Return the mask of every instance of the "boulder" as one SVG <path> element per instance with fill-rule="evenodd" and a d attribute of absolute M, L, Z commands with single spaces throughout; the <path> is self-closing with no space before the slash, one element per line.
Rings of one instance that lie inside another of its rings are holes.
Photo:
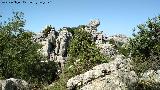
<path fill-rule="evenodd" d="M 123 44 L 127 44 L 129 39 L 128 38 L 127 36 L 120 34 L 116 34 L 118 35 L 115 35 L 107 37 L 107 41 L 114 40 L 116 42 L 114 43 L 118 45 L 116 46 L 122 46 Z"/>
<path fill-rule="evenodd" d="M 10 78 L 11 79 L 1 80 L 0 81 L 1 90 L 29 90 L 29 86 L 27 82 L 23 80 L 20 79 Z"/>
<path fill-rule="evenodd" d="M 100 48 L 100 52 L 104 55 L 110 56 L 111 57 L 115 57 L 113 56 L 117 55 L 118 51 L 114 48 L 114 45 L 107 43 L 103 44 L 97 44 L 97 47 Z"/>
<path fill-rule="evenodd" d="M 125 90 L 133 88 L 135 83 L 137 83 L 138 79 L 138 78 L 135 72 L 133 71 L 132 70 L 132 65 L 130 64 L 131 60 L 129 59 L 123 58 L 125 57 L 121 55 L 117 55 L 114 60 L 108 63 L 104 63 L 96 66 L 92 68 L 92 69 L 88 71 L 83 74 L 78 75 L 68 80 L 67 84 L 67 88 L 70 90 L 74 89 L 75 88 L 79 88 L 81 90 Z"/>
<path fill-rule="evenodd" d="M 157 70 L 147 70 L 147 71 L 141 74 L 141 78 L 139 79 L 140 81 L 151 82 L 160 83 L 160 70 L 155 71 Z"/>

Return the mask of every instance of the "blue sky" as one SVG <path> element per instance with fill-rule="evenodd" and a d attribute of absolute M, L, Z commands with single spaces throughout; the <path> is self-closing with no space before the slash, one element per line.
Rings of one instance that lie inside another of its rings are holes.
<path fill-rule="evenodd" d="M 137 26 L 137 25 L 145 22 L 148 18 L 149 17 L 151 18 L 156 16 L 160 14 L 160 0 L 42 0 L 40 1 L 49 2 L 51 3 L 47 4 L 39 4 L 40 0 L 18 0 L 17 1 L 21 1 L 31 2 L 29 1 L 35 2 L 33 3 L 38 2 L 38 4 L 32 4 L 28 3 L 24 4 L 23 3 L 17 4 L 1 3 L 3 1 L 16 1 L 14 0 L 1 0 L 0 2 L 0 14 L 4 17 L 1 19 L 6 19 L 12 16 L 12 12 L 15 11 L 21 11 L 25 14 L 26 24 L 26 29 L 36 32 L 42 31 L 40 30 L 47 25 L 51 25 L 58 29 L 64 26 L 74 27 L 83 24 L 87 24 L 90 20 L 94 19 L 98 19 L 102 22 L 98 29 L 100 31 L 105 31 L 103 32 L 107 34 L 105 35 L 109 35 L 120 34 L 118 33 L 124 34 L 128 36 L 132 36 L 132 29 Z"/>

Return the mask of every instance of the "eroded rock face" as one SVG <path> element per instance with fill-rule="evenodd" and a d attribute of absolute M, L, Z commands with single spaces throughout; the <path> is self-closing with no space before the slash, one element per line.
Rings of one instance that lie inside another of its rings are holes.
<path fill-rule="evenodd" d="M 0 79 L 1 89 L 2 90 L 29 90 L 29 86 L 27 82 L 23 80 L 19 79 L 9 78 L 11 79 L 1 80 Z"/>
<path fill-rule="evenodd" d="M 94 27 L 98 27 L 100 25 L 100 21 L 97 19 L 93 20 L 91 20 L 88 25 L 89 26 Z"/>
<path fill-rule="evenodd" d="M 112 58 L 113 57 L 116 55 L 117 55 L 118 51 L 114 48 L 114 45 L 110 44 L 107 42 L 108 43 L 101 44 L 97 44 L 97 47 L 100 48 L 100 52 L 103 54 L 108 56 Z"/>
<path fill-rule="evenodd" d="M 132 71 L 132 65 L 130 63 L 130 59 L 126 59 L 122 56 L 121 55 L 117 55 L 114 60 L 108 63 L 105 63 L 94 67 L 90 70 L 84 73 L 74 77 L 68 80 L 67 85 L 68 89 L 71 90 L 74 88 L 80 88 L 80 90 L 126 90 L 133 87 L 132 85 L 138 81 L 138 78 L 134 71 Z"/>
<path fill-rule="evenodd" d="M 154 71 L 156 70 L 147 70 L 147 71 L 141 74 L 141 78 L 139 79 L 141 83 L 142 82 L 150 82 L 153 83 L 151 82 L 155 83 L 159 83 L 160 85 L 160 70 Z M 159 86 L 159 88 L 160 88 L 160 87 Z"/>
<path fill-rule="evenodd" d="M 36 34 L 38 35 L 36 36 L 32 39 L 36 42 L 38 42 L 43 45 L 42 49 L 40 50 L 44 56 L 47 56 L 50 61 L 53 61 L 63 63 L 67 56 L 67 48 L 69 44 L 70 38 L 71 40 L 72 34 L 66 30 L 68 29 L 64 27 L 64 28 L 61 29 L 63 30 L 58 33 L 59 32 L 55 31 L 54 27 L 50 32 L 49 31 L 47 37 L 44 37 L 43 33 Z"/>
<path fill-rule="evenodd" d="M 107 39 L 107 41 L 114 40 L 117 45 L 120 44 L 122 45 L 128 43 L 129 39 L 128 41 L 128 37 L 125 37 L 127 36 L 120 34 L 116 34 L 118 35 L 109 36 Z"/>
<path fill-rule="evenodd" d="M 60 56 L 65 57 L 67 56 L 66 52 L 68 44 L 69 44 L 69 40 L 71 39 L 72 35 L 70 32 L 68 32 L 66 28 L 63 28 L 63 29 L 59 34 L 58 38 L 56 40 L 56 48 L 55 53 Z"/>
<path fill-rule="evenodd" d="M 86 31 L 92 34 L 93 38 L 93 41 L 97 44 L 101 44 L 105 41 L 107 37 L 104 35 L 103 34 L 102 30 L 101 32 L 97 32 L 97 28 L 100 24 L 100 21 L 97 19 L 94 20 L 90 21 L 88 25 L 86 25 L 85 30 Z"/>

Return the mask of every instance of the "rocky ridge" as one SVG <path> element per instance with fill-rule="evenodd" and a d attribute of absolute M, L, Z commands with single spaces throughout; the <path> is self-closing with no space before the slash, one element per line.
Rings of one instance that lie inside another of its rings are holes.
<path fill-rule="evenodd" d="M 114 60 L 108 63 L 104 63 L 100 65 L 94 67 L 90 70 L 86 72 L 83 74 L 78 75 L 68 80 L 67 85 L 68 89 L 71 90 L 74 88 L 80 88 L 80 90 L 127 90 L 129 88 L 133 88 L 135 83 L 138 82 L 138 77 L 132 69 L 132 65 L 130 64 L 131 60 L 129 59 L 125 59 L 125 57 L 121 55 L 117 55 Z"/>
<path fill-rule="evenodd" d="M 123 55 L 119 55 L 118 50 L 115 49 L 113 44 L 108 43 L 112 40 L 118 45 L 123 46 L 128 43 L 128 37 L 125 36 L 120 34 L 118 35 L 110 36 L 106 37 L 103 33 L 104 32 L 98 32 L 96 28 L 100 25 L 100 21 L 98 20 L 93 20 L 88 24 L 84 26 L 86 27 L 83 29 L 92 34 L 93 40 L 96 44 L 97 47 L 100 48 L 100 52 L 105 55 L 109 56 L 113 59 L 108 63 L 104 63 L 96 66 L 84 73 L 76 76 L 69 79 L 67 83 L 67 89 L 72 90 L 76 89 L 85 90 L 136 90 L 135 85 L 136 84 L 140 82 L 145 83 L 150 83 L 159 84 L 160 82 L 160 70 L 154 71 L 156 70 L 149 70 L 141 74 L 141 78 L 140 76 L 139 78 L 133 70 L 133 67 L 131 63 L 132 59 L 124 57 Z M 46 37 L 43 32 L 42 32 L 33 37 L 33 41 L 42 44 L 43 46 L 41 50 L 42 54 L 46 56 L 51 61 L 57 62 L 60 63 L 60 64 L 63 69 L 64 64 L 67 59 L 68 56 L 67 51 L 67 47 L 72 37 L 72 35 L 67 29 L 67 27 L 63 27 L 61 31 L 57 32 L 53 27 L 48 33 Z M 28 84 L 26 81 L 19 79 L 10 78 L 5 80 L 0 80 L 0 88 L 2 88 L 2 90 L 13 90 L 17 89 L 24 90 L 28 90 Z M 48 62 L 46 61 L 41 61 L 44 62 Z"/>

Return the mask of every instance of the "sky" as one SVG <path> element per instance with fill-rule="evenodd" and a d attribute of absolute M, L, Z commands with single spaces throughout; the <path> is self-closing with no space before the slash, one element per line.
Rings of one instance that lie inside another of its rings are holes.
<path fill-rule="evenodd" d="M 26 23 L 25 28 L 31 31 L 36 32 L 40 32 L 46 25 L 50 25 L 54 26 L 57 31 L 59 28 L 66 27 L 74 27 L 80 25 L 88 24 L 90 20 L 97 19 L 99 19 L 101 23 L 99 27 L 98 26 L 98 31 L 102 31 L 107 35 L 123 34 L 129 36 L 131 36 L 133 32 L 133 28 L 137 26 L 139 24 L 146 23 L 144 22 L 148 20 L 148 18 L 152 18 L 156 16 L 160 15 L 160 0 L 17 0 L 17 2 L 20 1 L 21 3 L 17 4 L 15 3 L 1 3 L 5 1 L 5 2 L 16 1 L 14 0 L 0 0 L 0 15 L 2 15 L 2 20 L 7 20 L 7 18 L 9 18 L 13 15 L 12 12 L 15 11 L 19 11 L 23 12 L 26 20 Z M 25 1 L 28 3 L 22 3 L 23 2 L 21 1 Z M 45 4 L 39 3 L 41 2 L 45 2 Z M 34 3 L 29 3 L 29 2 L 33 2 Z"/>

